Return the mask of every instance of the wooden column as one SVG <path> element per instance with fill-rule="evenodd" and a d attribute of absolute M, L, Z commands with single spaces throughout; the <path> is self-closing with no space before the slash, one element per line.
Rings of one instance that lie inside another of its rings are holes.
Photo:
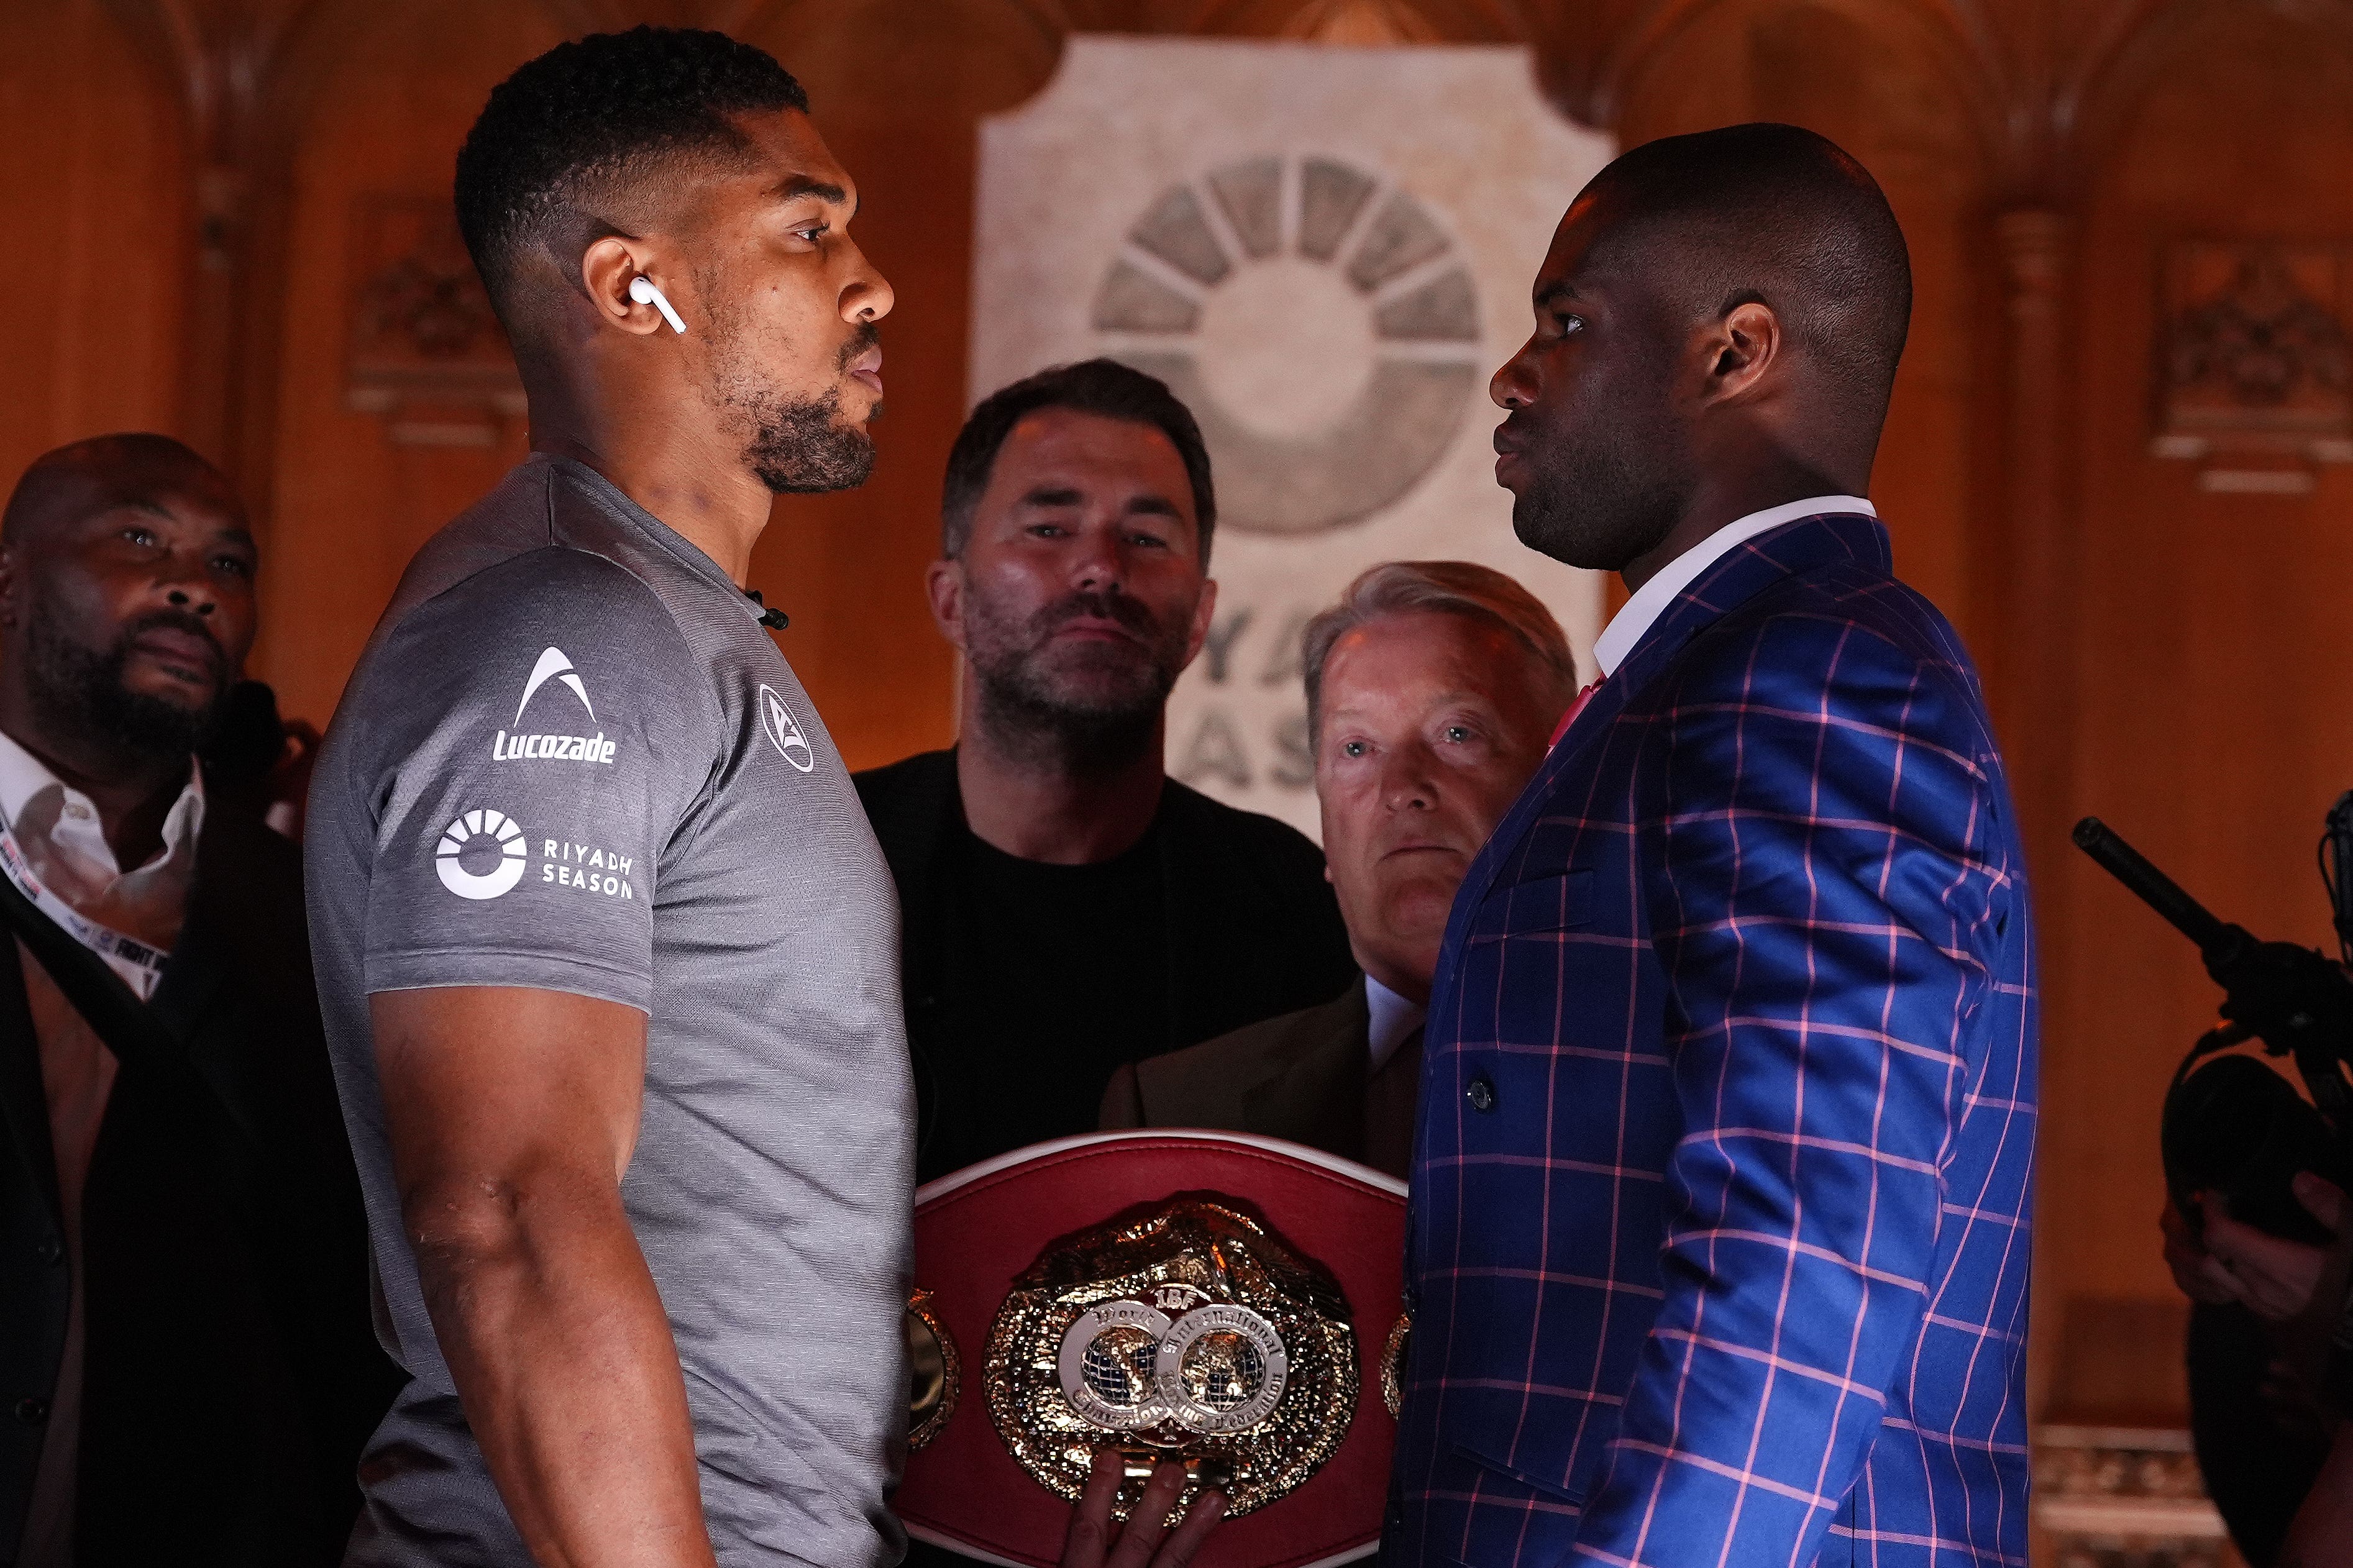
<path fill-rule="evenodd" d="M 2002 522 L 1983 602 L 1998 610 L 1986 620 L 2000 630 L 1980 655 L 2020 816 L 2036 915 L 2046 1079 L 2053 1047 L 2063 1048 L 2065 913 L 2073 784 L 2077 679 L 2074 637 L 2080 560 L 2071 484 L 2073 379 L 2066 327 L 2075 228 L 2069 216 L 2051 210 L 2021 208 L 1996 217 L 2008 330 Z M 2040 1420 L 2046 1404 L 2062 1315 L 2072 1286 L 2063 1262 L 2038 1226 L 2034 1327 L 2030 1354 L 2029 1415 Z"/>

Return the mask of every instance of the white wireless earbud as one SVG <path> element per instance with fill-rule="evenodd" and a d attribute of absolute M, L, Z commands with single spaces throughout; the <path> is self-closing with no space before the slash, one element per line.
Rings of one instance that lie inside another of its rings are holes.
<path fill-rule="evenodd" d="M 684 322 L 659 289 L 647 277 L 640 275 L 632 279 L 628 291 L 630 300 L 638 304 L 653 304 L 676 333 L 684 334 Z"/>

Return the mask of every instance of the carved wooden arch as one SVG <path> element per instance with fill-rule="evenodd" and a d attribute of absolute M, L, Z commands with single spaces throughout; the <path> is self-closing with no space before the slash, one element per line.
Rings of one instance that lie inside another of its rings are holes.
<path fill-rule="evenodd" d="M 1039 51 L 1037 79 L 1031 93 L 1042 88 L 1057 71 L 1065 37 L 1075 29 L 1056 0 L 931 0 L 934 5 L 951 3 L 966 11 L 1007 16 Z M 738 37 L 752 39 L 793 27 L 833 21 L 840 10 L 839 0 L 720 0 L 714 10 L 733 12 L 733 19 L 724 24 L 715 19 L 708 24 Z"/>
<path fill-rule="evenodd" d="M 2094 183 L 2120 153 L 2124 138 L 2148 91 L 2207 26 L 2247 16 L 2244 0 L 2138 0 L 2118 9 L 2062 83 L 2052 113 L 2063 151 L 2057 171 L 2063 194 L 2071 200 Z M 2302 0 L 2263 7 L 2267 16 L 2308 27 L 2353 54 L 2353 0 Z"/>
<path fill-rule="evenodd" d="M 1989 168 L 2003 169 L 2011 163 L 2011 89 L 1989 21 L 1978 0 L 1900 0 L 1895 4 L 1872 4 L 1867 0 L 1807 0 L 1842 16 L 1873 36 L 1898 36 L 1950 86 L 1967 118 L 1971 135 Z M 1623 116 L 1628 97 L 1649 66 L 1691 30 L 1727 9 L 1788 3 L 1792 0 L 1651 0 L 1601 47 L 1581 95 L 1563 106 L 1578 119 L 1603 130 L 1614 130 Z"/>
<path fill-rule="evenodd" d="M 1409 26 L 1415 23 L 1433 39 L 1452 42 L 1533 42 L 1536 32 L 1525 5 L 1514 0 L 1380 0 L 1379 8 L 1401 15 Z M 1194 0 L 1177 22 L 1177 31 L 1271 37 L 1295 35 L 1319 20 L 1318 13 L 1331 13 L 1349 0 Z"/>

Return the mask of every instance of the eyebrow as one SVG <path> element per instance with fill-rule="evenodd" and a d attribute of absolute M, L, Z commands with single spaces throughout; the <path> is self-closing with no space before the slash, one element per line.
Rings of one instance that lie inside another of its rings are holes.
<path fill-rule="evenodd" d="M 1084 493 L 1075 488 L 1040 486 L 1022 495 L 1019 505 L 1039 508 L 1075 507 L 1084 502 Z M 1122 510 L 1124 516 L 1157 516 L 1181 521 L 1183 515 L 1172 500 L 1157 494 L 1146 494 L 1131 499 Z"/>
<path fill-rule="evenodd" d="M 1574 300 L 1579 297 L 1572 283 L 1567 278 L 1555 280 L 1536 292 L 1534 299 L 1535 308 L 1542 309 L 1562 300 Z"/>
<path fill-rule="evenodd" d="M 780 182 L 774 191 L 775 198 L 781 202 L 809 196 L 835 205 L 842 205 L 849 201 L 848 192 L 841 185 L 804 174 L 794 174 Z M 853 205 L 852 216 L 857 212 Z"/>

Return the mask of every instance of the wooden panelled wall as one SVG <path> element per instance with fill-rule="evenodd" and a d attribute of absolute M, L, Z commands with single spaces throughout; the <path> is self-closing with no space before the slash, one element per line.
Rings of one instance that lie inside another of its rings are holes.
<path fill-rule="evenodd" d="M 770 48 L 808 84 L 821 127 L 864 189 L 859 237 L 898 289 L 881 466 L 859 493 L 780 502 L 754 579 L 795 616 L 786 644 L 855 765 L 881 762 L 948 738 L 950 665 L 919 599 L 941 463 L 962 411 L 976 121 L 1038 92 L 1072 30 L 1310 37 L 1342 44 L 1525 40 L 1563 110 L 1633 141 L 1757 117 L 1814 125 L 1859 154 L 1889 190 L 1913 245 L 1919 306 L 1875 486 L 1905 574 L 1953 615 L 1986 667 L 2035 851 L 2048 984 L 2038 1337 L 2048 1346 L 2103 1300 L 2162 1299 L 2153 1127 L 2170 1064 L 2210 1015 L 2211 995 L 2182 944 L 2064 847 L 2064 825 L 2096 809 L 2223 911 L 2268 934 L 2326 937 L 2311 853 L 2323 808 L 2353 780 L 2353 468 L 2300 455 L 2259 460 L 2253 479 L 2152 450 L 2164 401 L 2168 267 L 2188 241 L 2292 247 L 2343 321 L 2353 269 L 2353 5 L 2327 0 L 0 0 L 0 216 L 11 236 L 0 394 L 0 475 L 61 440 L 116 427 L 173 430 L 217 458 L 247 489 L 265 536 L 267 625 L 257 664 L 291 712 L 322 720 L 409 551 L 521 452 L 520 422 L 483 415 L 395 440 L 392 416 L 352 405 L 355 300 L 381 264 L 366 215 L 444 202 L 454 150 L 490 85 L 563 36 L 646 20 L 718 26 Z"/>

